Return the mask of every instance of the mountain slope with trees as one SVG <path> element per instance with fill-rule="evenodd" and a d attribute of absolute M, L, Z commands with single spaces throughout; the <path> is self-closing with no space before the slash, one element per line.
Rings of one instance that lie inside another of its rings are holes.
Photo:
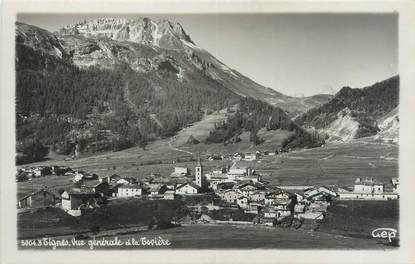
<path fill-rule="evenodd" d="M 341 119 L 346 120 L 351 124 L 357 125 L 353 138 L 358 138 L 375 135 L 380 131 L 378 120 L 392 111 L 399 105 L 399 76 L 395 76 L 361 89 L 347 87 L 343 87 L 329 102 L 317 108 L 312 109 L 299 117 L 295 120 L 298 124 L 306 127 L 315 129 L 323 133 L 327 133 L 326 137 L 335 137 L 339 131 L 330 132 L 330 128 L 341 123 Z"/>
<path fill-rule="evenodd" d="M 88 152 L 111 150 L 115 151 L 137 145 L 144 147 L 149 141 L 171 136 L 181 129 L 201 119 L 206 114 L 240 104 L 241 111 L 238 115 L 241 122 L 239 129 L 251 131 L 254 142 L 259 143 L 255 136 L 257 131 L 262 127 L 287 129 L 293 125 L 286 111 L 273 104 L 268 99 L 282 94 L 263 87 L 224 65 L 207 52 L 196 46 L 187 34 L 176 24 L 159 21 L 144 21 L 147 32 L 137 34 L 141 21 L 133 27 L 125 20 L 117 21 L 111 19 L 103 21 L 86 22 L 80 26 L 69 26 L 59 33 L 53 34 L 40 28 L 16 22 L 16 107 L 18 163 L 35 161 L 44 157 L 47 146 L 58 153 L 67 155 Z M 129 35 L 124 35 L 122 27 L 130 27 Z M 110 31 L 118 34 L 107 36 L 100 32 L 101 28 L 106 34 Z M 155 36 L 153 26 L 157 24 L 157 32 L 165 32 Z M 38 150 L 39 155 L 27 149 Z M 87 27 L 90 31 L 83 31 L 82 27 Z M 298 134 L 306 135 L 298 129 Z M 228 120 L 231 125 L 235 120 Z"/>

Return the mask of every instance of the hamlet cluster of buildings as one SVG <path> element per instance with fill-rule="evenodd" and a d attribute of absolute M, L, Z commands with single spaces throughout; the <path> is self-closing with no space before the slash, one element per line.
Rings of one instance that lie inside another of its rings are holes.
<path fill-rule="evenodd" d="M 79 216 L 86 210 L 99 207 L 108 199 L 116 199 L 131 198 L 172 200 L 181 195 L 197 195 L 205 193 L 215 193 L 220 202 L 213 208 L 237 208 L 242 210 L 246 213 L 256 214 L 255 223 L 271 224 L 276 220 L 289 216 L 301 219 L 323 219 L 330 202 L 335 199 L 349 199 L 378 200 L 399 199 L 399 182 L 397 178 L 392 179 L 393 190 L 386 191 L 383 183 L 377 182 L 372 179 L 356 179 L 353 189 L 319 186 L 314 186 L 292 192 L 281 186 L 273 186 L 263 180 L 260 175 L 252 168 L 248 166 L 239 166 L 235 158 L 232 166 L 218 168 L 206 173 L 199 158 L 194 170 L 194 176 L 187 167 L 175 167 L 173 172 L 167 180 L 156 173 L 141 181 L 131 177 L 122 177 L 115 174 L 103 177 L 81 171 L 75 171 L 67 167 L 61 167 L 57 166 L 20 169 L 17 174 L 33 177 L 45 176 L 51 174 L 72 176 L 73 186 L 59 193 L 52 192 L 46 187 L 19 198 L 17 206 L 20 210 L 51 206 L 57 206 L 69 214 Z M 248 155 L 244 155 L 245 160 Z"/>

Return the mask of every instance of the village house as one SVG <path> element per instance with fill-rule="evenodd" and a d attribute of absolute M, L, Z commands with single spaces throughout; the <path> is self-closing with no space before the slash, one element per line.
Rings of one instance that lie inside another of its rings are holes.
<path fill-rule="evenodd" d="M 132 177 L 127 177 L 119 179 L 116 183 L 119 184 L 126 185 L 133 184 L 131 185 L 136 184 L 138 183 L 137 179 L 136 179 Z"/>
<path fill-rule="evenodd" d="M 59 166 L 55 165 L 53 166 L 52 167 L 52 174 L 59 176 L 62 176 L 69 172 L 73 172 L 73 170 L 69 167 L 63 166 Z"/>
<path fill-rule="evenodd" d="M 399 199 L 399 194 L 395 192 L 385 192 L 383 183 L 376 182 L 372 179 L 367 178 L 363 180 L 361 178 L 357 178 L 354 185 L 353 191 L 349 191 L 346 189 L 340 189 L 338 195 L 339 193 L 339 199 L 344 200 L 388 200 Z"/>
<path fill-rule="evenodd" d="M 103 195 L 110 195 L 109 190 L 109 184 L 106 182 L 100 182 L 97 180 L 93 181 L 83 181 L 81 187 L 82 190 L 86 190 L 88 193 L 88 191 Z"/>
<path fill-rule="evenodd" d="M 333 191 L 326 187 L 322 186 L 321 187 L 317 187 L 309 188 L 304 190 L 304 198 L 310 201 L 330 201 L 337 197 L 337 193 Z"/>
<path fill-rule="evenodd" d="M 226 202 L 231 204 L 235 204 L 238 198 L 244 195 L 238 190 L 232 189 L 230 190 L 226 190 L 219 194 L 218 194 L 221 198 L 222 200 L 226 201 Z"/>
<path fill-rule="evenodd" d="M 106 182 L 110 184 L 112 182 L 116 182 L 122 178 L 122 177 L 116 174 L 113 174 L 113 175 L 100 178 L 99 179 L 100 182 Z"/>
<path fill-rule="evenodd" d="M 383 183 L 376 182 L 372 179 L 374 178 L 367 178 L 364 180 L 360 179 L 362 178 L 357 178 L 355 182 L 354 188 L 354 192 L 357 193 L 368 193 L 379 194 L 383 193 L 384 185 Z"/>
<path fill-rule="evenodd" d="M 253 161 L 258 159 L 260 155 L 259 154 L 258 152 L 254 152 L 254 153 L 249 152 L 244 154 L 244 158 L 241 160 L 249 161 Z"/>
<path fill-rule="evenodd" d="M 42 177 L 47 175 L 51 175 L 52 173 L 52 168 L 48 166 L 44 166 L 40 167 L 37 167 L 32 170 L 32 171 L 34 175 L 34 177 Z"/>
<path fill-rule="evenodd" d="M 177 187 L 176 186 L 175 192 L 176 194 L 187 195 L 191 194 L 195 194 L 199 193 L 200 187 L 194 183 L 193 182 L 181 184 Z"/>
<path fill-rule="evenodd" d="M 118 188 L 122 186 L 122 184 L 118 184 L 113 182 L 109 184 L 108 191 L 108 195 L 114 197 L 116 197 L 118 194 Z"/>
<path fill-rule="evenodd" d="M 102 203 L 102 199 L 100 195 L 94 192 L 88 191 L 81 191 L 72 190 L 68 191 L 64 191 L 61 196 L 62 200 L 61 207 L 64 211 L 73 216 L 80 216 L 82 213 L 82 209 L 92 208 L 97 207 Z"/>
<path fill-rule="evenodd" d="M 190 170 L 186 167 L 176 167 L 175 166 L 174 171 L 171 175 L 171 177 L 185 177 L 189 175 L 190 175 Z"/>
<path fill-rule="evenodd" d="M 243 195 L 249 198 L 250 198 L 252 194 L 258 190 L 258 188 L 252 183 L 246 183 L 244 184 L 239 186 L 238 188 L 242 194 Z"/>
<path fill-rule="evenodd" d="M 290 215 L 292 210 L 293 210 L 294 204 L 295 201 L 293 200 L 294 196 L 290 193 L 283 191 L 273 191 L 275 192 L 268 193 L 265 198 L 265 204 L 266 206 L 274 208 L 277 212 L 278 217 Z"/>
<path fill-rule="evenodd" d="M 260 202 L 258 201 L 263 201 L 265 200 L 266 192 L 265 190 L 257 190 L 253 192 L 250 195 L 250 200 L 253 201 Z"/>
<path fill-rule="evenodd" d="M 258 214 L 261 209 L 264 208 L 264 204 L 263 201 L 259 202 L 257 202 L 250 200 L 246 208 L 244 210 L 245 213 L 249 213 Z"/>
<path fill-rule="evenodd" d="M 136 185 L 131 184 L 127 185 L 123 185 L 118 187 L 117 197 L 123 198 L 128 197 L 142 196 L 142 189 L 140 185 Z"/>
<path fill-rule="evenodd" d="M 175 194 L 174 190 L 166 190 L 168 191 L 164 192 L 163 197 L 164 200 L 174 200 L 175 198 Z"/>
<path fill-rule="evenodd" d="M 213 190 L 217 190 L 219 185 L 222 183 L 229 182 L 229 180 L 227 174 L 214 174 L 210 176 L 208 180 L 209 182 L 209 188 L 210 186 Z"/>
<path fill-rule="evenodd" d="M 150 196 L 155 196 L 153 197 L 163 194 L 167 189 L 167 185 L 162 183 L 150 183 L 145 186 L 146 193 Z"/>
<path fill-rule="evenodd" d="M 52 206 L 56 206 L 54 205 L 60 201 L 59 197 L 53 193 L 47 190 L 43 189 L 37 191 L 25 196 L 20 198 L 18 201 L 17 208 L 20 209 L 35 209 Z"/>

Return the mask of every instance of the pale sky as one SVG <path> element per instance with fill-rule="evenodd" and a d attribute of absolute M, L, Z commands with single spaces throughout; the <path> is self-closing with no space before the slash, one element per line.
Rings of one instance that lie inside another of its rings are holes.
<path fill-rule="evenodd" d="M 131 18 L 145 16 L 154 19 L 165 18 L 181 24 L 186 32 L 197 45 L 208 51 L 227 65 L 259 83 L 288 95 L 299 96 L 303 95 L 307 96 L 320 93 L 334 93 L 344 86 L 360 88 L 388 78 L 398 73 L 398 14 L 248 14 L 164 15 L 138 14 L 134 15 L 90 14 L 71 15 L 53 14 L 20 14 L 16 20 L 38 26 L 53 32 L 65 25 L 99 17 L 122 17 Z"/>

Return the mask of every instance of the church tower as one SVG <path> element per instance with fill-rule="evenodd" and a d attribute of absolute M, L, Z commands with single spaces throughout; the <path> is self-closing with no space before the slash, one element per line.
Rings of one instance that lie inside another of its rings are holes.
<path fill-rule="evenodd" d="M 205 183 L 204 182 L 203 170 L 203 166 L 202 166 L 200 158 L 198 160 L 197 166 L 195 168 L 195 182 L 199 187 L 203 187 Z"/>

